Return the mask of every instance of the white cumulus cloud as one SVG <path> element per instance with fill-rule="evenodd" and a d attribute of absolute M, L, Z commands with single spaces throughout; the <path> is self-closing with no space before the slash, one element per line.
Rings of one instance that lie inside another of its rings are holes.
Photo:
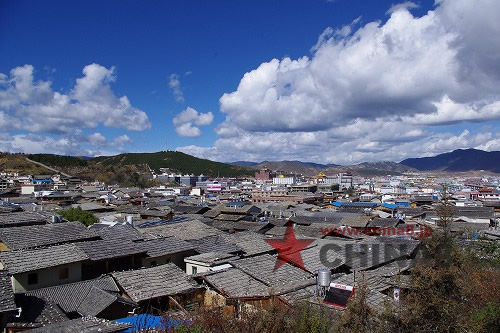
<path fill-rule="evenodd" d="M 213 114 L 210 112 L 204 113 L 200 113 L 193 108 L 188 107 L 176 116 L 172 121 L 176 128 L 176 132 L 181 136 L 186 137 L 197 137 L 201 136 L 201 131 L 198 126 L 206 126 L 211 124 L 213 120 Z"/>
<path fill-rule="evenodd" d="M 74 87 L 66 94 L 53 91 L 50 81 L 35 81 L 33 65 L 26 65 L 12 69 L 9 77 L 4 76 L 3 83 L 0 87 L 0 129 L 6 129 L 2 122 L 10 124 L 8 130 L 26 130 L 31 132 L 50 133 L 68 133 L 81 128 L 95 128 L 101 124 L 107 127 L 124 128 L 130 130 L 143 130 L 152 127 L 146 113 L 132 106 L 127 96 L 117 97 L 111 89 L 111 85 L 116 79 L 114 67 L 106 68 L 97 64 L 84 66 L 83 77 L 77 79 Z"/>
<path fill-rule="evenodd" d="M 500 118 L 500 21 L 498 17 L 500 2 L 493 0 L 442 0 L 436 2 L 436 8 L 419 17 L 412 16 L 411 10 L 417 4 L 409 2 L 393 6 L 388 12 L 387 22 L 371 22 L 361 25 L 359 18 L 348 25 L 338 28 L 327 27 L 320 35 L 310 57 L 271 59 L 244 75 L 235 91 L 224 94 L 220 99 L 220 109 L 227 118 L 216 128 L 218 138 L 213 147 L 207 148 L 192 146 L 178 148 L 203 157 L 228 161 L 246 159 L 257 161 L 267 159 L 298 159 L 322 162 L 353 163 L 385 159 L 398 160 L 463 147 L 479 147 L 490 150 L 497 148 L 498 136 L 494 131 L 482 133 L 440 133 L 436 126 L 473 122 L 497 122 Z"/>

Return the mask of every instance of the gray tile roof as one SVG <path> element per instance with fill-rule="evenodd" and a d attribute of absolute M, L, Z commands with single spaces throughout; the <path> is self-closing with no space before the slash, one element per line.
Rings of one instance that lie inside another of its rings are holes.
<path fill-rule="evenodd" d="M 143 235 L 135 228 L 131 224 L 127 223 L 117 224 L 113 226 L 101 228 L 96 231 L 102 239 L 124 239 L 132 241 L 141 240 L 143 239 Z"/>
<path fill-rule="evenodd" d="M 220 209 L 216 208 L 214 208 L 204 213 L 203 216 L 209 218 L 213 218 L 217 217 L 221 213 Z"/>
<path fill-rule="evenodd" d="M 112 207 L 100 205 L 92 202 L 84 202 L 86 203 L 77 204 L 73 204 L 72 207 L 77 208 L 75 207 L 80 207 L 82 210 L 87 211 L 109 211 L 116 210 Z"/>
<path fill-rule="evenodd" d="M 109 239 L 76 243 L 75 245 L 88 256 L 90 260 L 95 261 L 116 258 L 144 253 L 146 253 L 146 249 L 142 248 L 138 243 L 134 242 L 124 239 L 114 238 Z"/>
<path fill-rule="evenodd" d="M 96 315 L 116 300 L 120 290 L 111 276 L 103 276 L 95 279 L 39 289 L 26 292 L 26 295 L 33 296 L 58 304 L 66 313 L 77 312 L 84 316 L 91 315 Z"/>
<path fill-rule="evenodd" d="M 149 299 L 159 297 L 187 293 L 199 288 L 198 284 L 182 270 L 172 263 L 149 268 L 111 273 L 118 284 L 133 301 L 138 302 Z"/>
<path fill-rule="evenodd" d="M 76 332 L 101 333 L 106 333 L 121 332 L 129 328 L 133 328 L 133 324 L 124 323 L 120 323 L 103 319 L 92 317 L 83 317 L 76 319 L 70 320 L 48 325 L 32 330 L 32 332 L 57 333 L 72 333 Z"/>
<path fill-rule="evenodd" d="M 215 228 L 209 226 L 199 221 L 195 220 L 191 220 L 183 222 L 172 223 L 154 227 L 140 229 L 140 231 L 146 234 L 151 237 L 159 237 L 174 236 L 181 239 L 185 240 L 189 240 L 202 238 L 208 236 L 215 235 L 219 235 L 223 234 L 223 232 Z"/>
<path fill-rule="evenodd" d="M 34 296 L 30 296 L 23 294 L 16 294 L 15 299 L 17 306 L 22 308 L 21 317 L 17 318 L 12 318 L 6 327 L 15 328 L 22 328 L 22 329 L 39 327 L 59 322 L 67 321 L 68 317 L 64 313 L 59 306 L 52 302 L 44 300 Z"/>
<path fill-rule="evenodd" d="M 239 247 L 244 251 L 244 256 L 251 256 L 275 251 L 273 247 L 271 246 L 264 240 L 269 238 L 262 234 L 249 231 L 245 231 L 232 234 L 223 235 L 224 238 L 233 243 Z"/>
<path fill-rule="evenodd" d="M 21 227 L 0 229 L 0 240 L 11 250 L 24 249 L 37 247 L 51 245 L 97 238 L 97 234 L 89 230 L 80 222 L 66 222 L 66 223 L 26 226 Z"/>
<path fill-rule="evenodd" d="M 187 257 L 186 256 L 185 260 L 190 260 L 204 263 L 212 265 L 217 265 L 227 263 L 232 260 L 236 260 L 239 257 L 231 254 L 216 252 L 206 252 L 208 253 L 204 253 Z"/>
<path fill-rule="evenodd" d="M 172 236 L 173 237 L 167 237 L 148 240 L 141 242 L 136 242 L 137 246 L 141 247 L 146 251 L 146 255 L 150 257 L 158 257 L 171 254 L 194 250 L 196 246 L 190 243 L 177 238 Z"/>
<path fill-rule="evenodd" d="M 369 222 L 367 226 L 370 227 L 383 227 L 387 228 L 396 227 L 401 222 L 399 219 L 395 218 L 374 218 L 373 220 Z"/>
<path fill-rule="evenodd" d="M 9 276 L 7 271 L 0 271 L 0 312 L 16 310 L 17 307 L 14 300 L 14 293 L 12 288 L 12 284 L 11 277 Z"/>
<path fill-rule="evenodd" d="M 289 304 L 293 305 L 300 302 L 301 301 L 309 299 L 317 294 L 316 293 L 316 287 L 315 285 L 312 285 L 292 291 L 283 294 L 279 296 Z"/>
<path fill-rule="evenodd" d="M 202 278 L 206 281 L 223 295 L 229 298 L 258 297 L 270 296 L 270 288 L 263 283 L 253 278 L 249 275 L 238 269 L 234 268 L 230 268 L 230 269 L 209 274 L 202 276 Z"/>
<path fill-rule="evenodd" d="M 258 232 L 262 232 L 267 229 L 271 228 L 273 226 L 269 223 L 265 222 L 256 222 L 242 221 L 238 221 L 240 222 L 236 222 L 232 223 L 232 229 L 236 230 L 240 230 Z"/>
<path fill-rule="evenodd" d="M 82 301 L 79 306 L 77 310 L 78 313 L 84 316 L 96 316 L 103 311 L 117 300 L 117 295 L 109 293 L 101 289 L 93 287 Z"/>
<path fill-rule="evenodd" d="M 15 274 L 53 267 L 87 260 L 88 256 L 74 244 L 67 244 L 35 249 L 25 250 L 19 250 L 0 253 L 0 260 L 7 268 L 11 274 Z"/>
<path fill-rule="evenodd" d="M 294 216 L 290 217 L 290 221 L 297 224 L 306 225 L 310 225 L 318 223 L 323 223 L 332 225 L 333 224 L 339 224 L 341 220 L 341 218 L 340 217 L 320 216 L 309 216 L 303 215 L 301 216 Z"/>
<path fill-rule="evenodd" d="M 418 248 L 419 242 L 415 240 L 410 240 L 397 237 L 378 237 L 375 239 L 367 239 L 353 243 L 348 243 L 344 246 L 341 246 L 339 250 L 341 256 L 345 258 L 346 265 L 357 270 L 365 270 L 384 265 L 398 259 L 406 258 L 412 254 Z"/>
<path fill-rule="evenodd" d="M 231 253 L 235 253 L 242 252 L 241 248 L 227 240 L 221 235 L 210 235 L 212 236 L 207 236 L 203 238 L 189 240 L 190 243 L 195 247 L 197 251 L 201 253 L 212 252 Z"/>
<path fill-rule="evenodd" d="M 245 215 L 226 214 L 222 213 L 223 214 L 219 214 L 216 218 L 215 216 L 215 220 L 224 221 L 230 221 L 234 222 L 242 220 L 245 216 Z"/>
<path fill-rule="evenodd" d="M 47 223 L 47 218 L 45 215 L 35 212 L 16 212 L 12 213 L 0 214 L 0 227 L 6 227 L 20 225 L 26 225 L 43 224 Z"/>
<path fill-rule="evenodd" d="M 326 252 L 325 255 L 326 262 L 322 262 L 321 257 L 321 252 L 325 245 L 334 243 L 330 241 L 321 240 L 317 240 L 305 249 L 300 252 L 304 265 L 305 269 L 309 272 L 313 274 L 317 274 L 318 270 L 322 268 L 327 268 L 331 269 L 336 268 L 340 266 L 345 263 L 345 258 L 339 253 L 331 250 Z"/>
<path fill-rule="evenodd" d="M 355 228 L 362 228 L 366 227 L 366 226 L 370 220 L 370 216 L 361 215 L 357 215 L 359 216 L 354 216 L 346 217 L 342 218 L 342 219 L 340 223 L 347 226 Z"/>
<path fill-rule="evenodd" d="M 173 205 L 171 207 L 175 214 L 202 214 L 208 211 L 210 209 L 207 207 L 202 206 L 182 205 Z"/>
<path fill-rule="evenodd" d="M 290 264 L 286 263 L 275 270 L 274 269 L 276 262 L 276 257 L 268 254 L 232 261 L 232 264 L 246 273 L 273 288 L 279 288 L 308 280 L 314 277 L 313 275 L 298 268 Z"/>

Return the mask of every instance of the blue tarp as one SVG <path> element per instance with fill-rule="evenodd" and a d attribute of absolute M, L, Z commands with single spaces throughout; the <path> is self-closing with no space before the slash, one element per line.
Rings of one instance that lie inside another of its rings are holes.
<path fill-rule="evenodd" d="M 116 322 L 123 323 L 129 323 L 135 326 L 123 332 L 129 332 L 144 331 L 153 329 L 162 330 L 170 330 L 178 326 L 182 323 L 189 323 L 189 321 L 181 320 L 175 320 L 168 318 L 164 318 L 164 317 L 145 314 L 141 314 L 115 320 Z"/>

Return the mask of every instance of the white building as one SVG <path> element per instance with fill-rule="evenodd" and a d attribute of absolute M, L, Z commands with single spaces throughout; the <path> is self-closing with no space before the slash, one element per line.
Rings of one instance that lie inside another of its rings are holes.
<path fill-rule="evenodd" d="M 273 178 L 273 184 L 278 185 L 291 185 L 297 182 L 295 177 L 286 177 L 282 175 L 281 176 Z"/>

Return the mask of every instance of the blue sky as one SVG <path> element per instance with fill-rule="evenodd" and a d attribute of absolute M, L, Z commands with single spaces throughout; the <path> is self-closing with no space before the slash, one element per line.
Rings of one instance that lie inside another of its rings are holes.
<path fill-rule="evenodd" d="M 466 13 L 470 22 L 485 21 L 479 28 L 485 35 L 499 30 L 494 17 L 489 22 L 477 8 L 471 10 L 465 5 L 445 2 L 422 1 L 394 7 L 394 1 L 340 0 L 332 1 L 16 1 L 0 2 L 0 106 L 0 150 L 85 155 L 109 154 L 126 151 L 164 151 L 166 139 L 169 149 L 178 149 L 198 156 L 222 161 L 292 159 L 337 163 L 350 163 L 428 155 L 457 148 L 474 147 L 490 150 L 500 150 L 497 72 L 489 69 L 488 59 L 454 53 L 459 47 L 450 47 L 453 38 L 465 43 L 463 49 L 481 50 L 482 44 L 469 38 L 469 33 L 456 18 Z M 362 49 L 352 52 L 382 35 L 395 37 L 410 39 L 421 43 L 395 45 L 389 54 L 373 59 Z M 367 67 L 365 72 L 373 75 L 350 76 L 345 70 L 330 71 L 340 65 L 360 69 L 371 61 L 379 61 L 394 78 Z M 457 70 L 468 59 L 474 59 L 473 69 L 479 68 L 477 76 Z M 398 82 L 413 81 L 405 89 L 417 87 L 415 94 L 397 91 Z M 452 82 L 441 82 L 444 68 L 454 68 Z M 247 82 L 248 89 L 238 88 L 246 72 L 255 74 Z M 265 92 L 282 84 L 271 104 Z M 489 84 L 478 92 L 471 88 L 478 79 Z M 365 98 L 379 84 L 381 98 Z M 483 11 L 494 12 L 495 1 L 485 1 Z M 487 50 L 498 59 L 499 42 Z M 407 58 L 419 53 L 430 62 Z M 385 139 L 373 134 L 377 129 L 386 134 Z M 345 95 L 358 94 L 347 101 Z M 259 80 L 266 75 L 273 76 L 268 80 Z M 313 88 L 304 85 L 314 80 Z"/>

